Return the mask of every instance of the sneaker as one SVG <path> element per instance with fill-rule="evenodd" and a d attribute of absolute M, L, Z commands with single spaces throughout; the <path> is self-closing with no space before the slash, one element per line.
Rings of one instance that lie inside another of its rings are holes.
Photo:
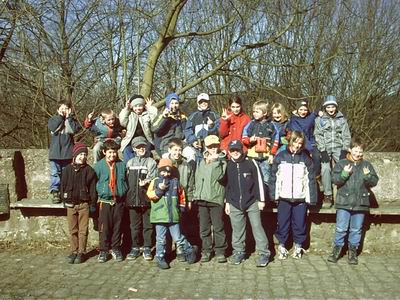
<path fill-rule="evenodd" d="M 279 245 L 278 249 L 278 253 L 279 253 L 278 257 L 280 260 L 284 260 L 288 258 L 289 253 L 285 247 L 281 245 Z"/>
<path fill-rule="evenodd" d="M 199 261 L 204 262 L 209 262 L 211 259 L 211 254 L 208 252 L 202 252 L 201 255 L 201 260 Z"/>
<path fill-rule="evenodd" d="M 292 256 L 293 258 L 297 259 L 301 259 L 303 254 L 303 251 L 306 251 L 299 245 L 295 245 L 294 250 Z"/>
<path fill-rule="evenodd" d="M 76 257 L 75 262 L 73 263 L 78 264 L 80 264 L 84 262 L 85 260 L 84 254 L 83 253 L 79 253 Z"/>
<path fill-rule="evenodd" d="M 121 251 L 119 250 L 112 250 L 111 253 L 112 256 L 115 261 L 119 262 L 123 261 L 123 257 Z"/>
<path fill-rule="evenodd" d="M 176 253 L 176 257 L 179 262 L 186 262 L 186 257 L 184 253 L 180 251 L 183 251 L 179 249 L 177 249 Z"/>
<path fill-rule="evenodd" d="M 259 267 L 263 267 L 267 266 L 267 265 L 269 262 L 269 257 L 270 259 L 269 255 L 265 254 L 260 254 L 257 260 L 256 266 Z"/>
<path fill-rule="evenodd" d="M 60 194 L 59 191 L 52 191 L 51 194 L 51 200 L 53 204 L 58 204 L 62 202 L 60 198 Z"/>
<path fill-rule="evenodd" d="M 70 264 L 74 264 L 75 260 L 77 256 L 77 255 L 76 253 L 72 253 L 67 257 L 68 259 L 68 263 Z"/>
<path fill-rule="evenodd" d="M 166 261 L 164 257 L 162 257 L 156 256 L 156 258 L 157 264 L 160 269 L 169 269 L 170 267 L 168 263 Z"/>
<path fill-rule="evenodd" d="M 235 253 L 234 253 L 233 257 L 232 264 L 237 265 L 241 264 L 245 259 L 245 253 L 243 252 L 237 252 Z"/>
<path fill-rule="evenodd" d="M 331 208 L 333 205 L 333 196 L 331 195 L 324 195 L 323 204 L 323 206 L 327 208 Z"/>
<path fill-rule="evenodd" d="M 105 251 L 100 251 L 98 258 L 98 261 L 101 263 L 105 263 L 108 259 L 108 253 Z"/>
<path fill-rule="evenodd" d="M 225 263 L 227 262 L 227 258 L 223 255 L 217 255 L 216 258 L 217 262 L 220 263 Z"/>
<path fill-rule="evenodd" d="M 151 261 L 153 258 L 151 251 L 151 248 L 149 247 L 144 247 L 143 252 L 143 256 L 146 261 Z"/>
<path fill-rule="evenodd" d="M 192 264 L 196 262 L 197 261 L 198 247 L 195 245 L 194 245 L 189 249 L 188 249 L 185 254 L 187 264 Z"/>
<path fill-rule="evenodd" d="M 129 260 L 133 260 L 137 259 L 140 255 L 140 249 L 136 247 L 134 247 L 134 249 L 133 247 L 127 256 L 126 259 Z"/>

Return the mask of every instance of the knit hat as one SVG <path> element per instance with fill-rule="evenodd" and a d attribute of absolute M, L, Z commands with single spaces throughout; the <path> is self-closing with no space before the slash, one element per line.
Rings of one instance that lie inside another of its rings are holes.
<path fill-rule="evenodd" d="M 229 151 L 237 150 L 238 151 L 242 152 L 243 150 L 243 145 L 241 141 L 239 140 L 234 140 L 230 142 L 228 146 Z"/>
<path fill-rule="evenodd" d="M 172 171 L 173 165 L 172 161 L 169 159 L 165 158 L 161 158 L 158 164 L 158 170 L 161 171 Z"/>
<path fill-rule="evenodd" d="M 337 102 L 336 97 L 332 95 L 329 95 L 325 97 L 323 105 L 324 108 L 329 105 L 335 105 L 336 107 L 338 106 Z"/>
<path fill-rule="evenodd" d="M 81 153 L 85 153 L 88 154 L 88 149 L 86 145 L 83 143 L 79 142 L 75 144 L 74 143 L 73 150 L 73 157 L 75 157 L 79 154 Z"/>
<path fill-rule="evenodd" d="M 133 106 L 139 105 L 143 105 L 145 104 L 144 97 L 141 95 L 132 95 L 129 99 L 129 101 L 132 107 Z"/>
<path fill-rule="evenodd" d="M 167 95 L 165 99 L 165 102 L 166 108 L 170 109 L 168 108 L 170 108 L 170 104 L 173 99 L 174 99 L 178 101 L 180 100 L 178 95 L 175 93 L 171 93 Z"/>
<path fill-rule="evenodd" d="M 309 108 L 309 104 L 308 100 L 304 99 L 304 100 L 297 101 L 296 106 L 296 110 L 297 110 L 302 107 L 305 106 L 308 110 Z"/>
<path fill-rule="evenodd" d="M 220 144 L 220 142 L 218 136 L 214 135 L 210 135 L 206 137 L 205 136 L 204 143 L 206 147 L 207 147 L 214 144 Z"/>
<path fill-rule="evenodd" d="M 209 95 L 205 93 L 202 93 L 198 95 L 197 98 L 197 105 L 201 100 L 210 101 Z"/>
<path fill-rule="evenodd" d="M 139 136 L 134 138 L 133 138 L 131 142 L 132 149 L 133 148 L 137 148 L 137 146 L 142 145 L 146 145 L 147 147 L 148 142 L 145 137 L 141 136 Z"/>

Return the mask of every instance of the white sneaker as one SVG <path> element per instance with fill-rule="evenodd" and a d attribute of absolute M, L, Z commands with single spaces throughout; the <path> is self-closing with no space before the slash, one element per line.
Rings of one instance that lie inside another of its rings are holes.
<path fill-rule="evenodd" d="M 305 250 L 299 245 L 295 245 L 293 254 L 292 255 L 293 258 L 297 259 L 301 259 L 303 254 L 304 251 L 305 253 Z"/>
<path fill-rule="evenodd" d="M 289 253 L 288 250 L 284 247 L 285 246 L 279 245 L 278 249 L 278 253 L 279 253 L 278 259 L 283 260 L 288 258 Z"/>

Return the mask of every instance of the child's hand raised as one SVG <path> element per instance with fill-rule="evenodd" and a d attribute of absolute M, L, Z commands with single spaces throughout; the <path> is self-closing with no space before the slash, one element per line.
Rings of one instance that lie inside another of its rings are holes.
<path fill-rule="evenodd" d="M 152 97 L 149 97 L 145 99 L 145 107 L 147 108 L 153 105 L 154 101 L 150 98 Z"/>
<path fill-rule="evenodd" d="M 213 127 L 214 123 L 214 121 L 209 117 L 207 117 L 207 126 L 210 127 L 208 128 Z"/>
<path fill-rule="evenodd" d="M 226 108 L 222 110 L 222 113 L 221 118 L 224 120 L 228 120 L 230 117 L 230 115 L 228 115 L 228 112 Z"/>
<path fill-rule="evenodd" d="M 364 175 L 368 175 L 370 172 L 369 168 L 368 167 L 364 167 L 363 170 Z"/>
<path fill-rule="evenodd" d="M 159 185 L 159 187 L 161 190 L 165 190 L 169 187 L 168 186 L 166 183 L 164 179 Z"/>
<path fill-rule="evenodd" d="M 65 111 L 65 117 L 67 118 L 71 115 L 72 111 L 72 109 L 71 108 L 67 108 Z"/>
<path fill-rule="evenodd" d="M 93 118 L 94 114 L 94 110 L 92 110 L 87 116 L 87 118 L 90 122 Z"/>
<path fill-rule="evenodd" d="M 350 173 L 351 173 L 352 169 L 352 165 L 351 164 L 347 164 L 349 165 L 346 165 L 343 169 L 345 172 Z"/>

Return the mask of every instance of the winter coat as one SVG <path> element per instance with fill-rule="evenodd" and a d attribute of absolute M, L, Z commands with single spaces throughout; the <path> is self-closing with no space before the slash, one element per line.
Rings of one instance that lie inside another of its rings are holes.
<path fill-rule="evenodd" d="M 245 127 L 251 120 L 249 116 L 242 111 L 239 115 L 231 114 L 229 118 L 225 120 L 221 118 L 220 121 L 219 134 L 221 141 L 220 148 L 224 150 L 228 153 L 228 146 L 231 141 L 236 140 L 241 140 L 243 131 Z"/>
<path fill-rule="evenodd" d="M 315 110 L 317 111 L 312 112 L 305 117 L 306 118 L 301 118 L 295 111 L 290 119 L 288 126 L 289 131 L 299 131 L 304 133 L 306 139 L 305 142 L 305 147 L 309 152 L 313 152 L 313 148 L 316 144 L 316 142 L 314 134 L 315 120 L 317 118 L 319 110 Z"/>
<path fill-rule="evenodd" d="M 148 157 L 140 157 L 136 156 L 129 160 L 126 166 L 127 172 L 127 176 L 128 188 L 126 200 L 126 205 L 130 207 L 146 207 L 150 205 L 149 201 L 146 195 L 147 189 L 149 184 L 151 180 L 157 176 L 157 165 L 156 161 L 152 158 Z M 139 185 L 139 180 L 146 181 L 147 183 L 146 185 L 142 186 Z"/>
<path fill-rule="evenodd" d="M 160 176 L 152 180 L 150 184 L 147 193 L 147 197 L 151 200 L 150 223 L 179 223 L 180 217 L 180 207 L 185 207 L 185 198 L 184 191 L 180 184 L 178 178 L 169 178 Z M 169 187 L 165 190 L 160 190 L 159 185 L 163 180 Z"/>
<path fill-rule="evenodd" d="M 84 127 L 90 131 L 95 134 L 95 138 L 96 142 L 101 141 L 99 142 L 103 142 L 107 139 L 112 139 L 118 143 L 119 145 L 121 142 L 121 134 L 120 134 L 122 129 L 118 119 L 116 117 L 114 125 L 112 128 L 108 127 L 105 123 L 102 122 L 100 118 L 94 118 L 96 119 L 92 120 L 85 119 L 84 123 Z"/>
<path fill-rule="evenodd" d="M 270 173 L 269 184 L 270 200 L 277 200 L 282 199 L 291 202 L 305 202 L 314 205 L 317 203 L 317 189 L 315 177 L 315 173 L 312 161 L 304 149 L 298 153 L 291 153 L 289 147 L 276 155 L 273 162 Z"/>
<path fill-rule="evenodd" d="M 336 152 L 340 152 L 340 150 L 346 150 L 350 148 L 351 136 L 348 124 L 346 119 L 343 114 L 339 111 L 334 117 L 331 117 L 325 113 L 322 117 L 318 117 L 315 122 L 315 129 L 314 133 L 319 151 L 327 151 L 330 153 Z"/>
<path fill-rule="evenodd" d="M 238 209 L 244 211 L 257 201 L 265 202 L 264 187 L 262 176 L 261 172 L 256 162 L 242 155 L 240 159 L 236 161 L 231 158 L 227 163 L 226 178 L 227 185 L 226 188 L 226 201 Z"/>
<path fill-rule="evenodd" d="M 185 192 L 186 202 L 191 202 L 193 199 L 193 192 L 195 184 L 195 170 L 196 166 L 194 161 L 189 162 L 183 157 L 178 161 L 169 156 L 169 158 L 172 162 L 174 167 L 172 170 L 171 176 L 178 179 Z"/>
<path fill-rule="evenodd" d="M 185 129 L 184 133 L 186 140 L 187 144 L 191 145 L 197 140 L 204 141 L 204 138 L 209 135 L 218 135 L 219 122 L 219 118 L 217 114 L 209 109 L 203 111 L 199 110 L 191 114 L 187 120 Z M 207 122 L 209 117 L 214 123 L 212 128 L 208 128 Z"/>
<path fill-rule="evenodd" d="M 145 138 L 153 145 L 153 136 L 151 130 L 151 124 L 157 115 L 157 108 L 153 106 L 149 106 L 141 115 L 138 115 L 132 111 L 126 108 L 123 108 L 119 115 L 120 122 L 122 126 L 126 128 L 126 134 L 121 143 L 121 152 L 128 146 L 129 146 L 133 138 L 136 137 L 135 133 L 139 122 L 142 128 Z"/>
<path fill-rule="evenodd" d="M 288 143 L 286 139 L 287 134 L 289 130 L 288 128 L 289 122 L 290 121 L 286 121 L 282 123 L 280 122 L 272 121 L 272 125 L 274 126 L 274 130 L 275 134 L 274 134 L 272 146 L 271 151 L 272 154 L 275 155 L 281 146 L 286 145 Z"/>
<path fill-rule="evenodd" d="M 72 150 L 74 143 L 73 136 L 81 130 L 81 127 L 76 119 L 71 115 L 67 118 L 60 115 L 52 116 L 48 121 L 48 127 L 50 131 L 51 135 L 50 145 L 49 150 L 49 160 L 62 160 L 73 159 Z"/>
<path fill-rule="evenodd" d="M 335 204 L 336 209 L 343 209 L 355 211 L 369 211 L 370 203 L 370 188 L 376 186 L 379 179 L 372 165 L 368 161 L 364 160 L 355 162 L 351 160 L 351 156 L 349 153 L 346 159 L 343 159 L 338 162 L 333 169 L 332 182 L 337 185 L 337 192 Z M 344 171 L 344 167 L 350 164 L 352 167 L 350 174 Z M 368 175 L 364 175 L 363 168 L 367 168 L 371 171 Z"/>
<path fill-rule="evenodd" d="M 105 202 L 111 204 L 115 202 L 124 202 L 125 198 L 128 188 L 126 177 L 126 170 L 125 163 L 120 160 L 114 162 L 115 165 L 114 170 L 116 178 L 116 199 L 113 199 L 112 191 L 109 186 L 110 182 L 110 168 L 104 157 L 94 165 L 94 168 L 98 179 L 97 183 L 96 188 L 100 202 Z"/>
<path fill-rule="evenodd" d="M 151 129 L 154 134 L 154 144 L 157 152 L 160 156 L 163 154 L 168 152 L 168 145 L 169 141 L 173 138 L 177 138 L 183 140 L 185 139 L 184 133 L 187 117 L 183 114 L 179 113 L 174 115 L 170 114 L 168 117 L 164 117 L 162 113 L 156 117 L 151 127 Z"/>
<path fill-rule="evenodd" d="M 94 204 L 97 202 L 96 181 L 96 174 L 92 167 L 86 164 L 80 165 L 71 164 L 63 169 L 61 178 L 60 191 L 61 198 L 64 203 L 76 205 L 81 203 L 86 202 L 90 204 Z"/>
<path fill-rule="evenodd" d="M 221 153 L 218 159 L 212 161 L 207 164 L 206 159 L 208 153 L 205 153 L 205 158 L 200 161 L 197 166 L 195 176 L 196 179 L 194 193 L 194 200 L 200 200 L 215 203 L 223 206 L 225 195 L 225 183 L 224 181 L 227 163 L 225 158 L 225 154 Z"/>
<path fill-rule="evenodd" d="M 249 157 L 258 160 L 264 160 L 269 157 L 272 144 L 271 142 L 275 134 L 275 129 L 271 122 L 271 119 L 264 119 L 260 121 L 253 119 L 247 124 L 243 130 L 242 137 L 243 144 L 248 148 L 247 155 Z M 265 152 L 256 152 L 256 142 L 250 142 L 250 137 L 254 136 L 262 138 L 266 138 L 267 142 L 267 148 Z"/>

